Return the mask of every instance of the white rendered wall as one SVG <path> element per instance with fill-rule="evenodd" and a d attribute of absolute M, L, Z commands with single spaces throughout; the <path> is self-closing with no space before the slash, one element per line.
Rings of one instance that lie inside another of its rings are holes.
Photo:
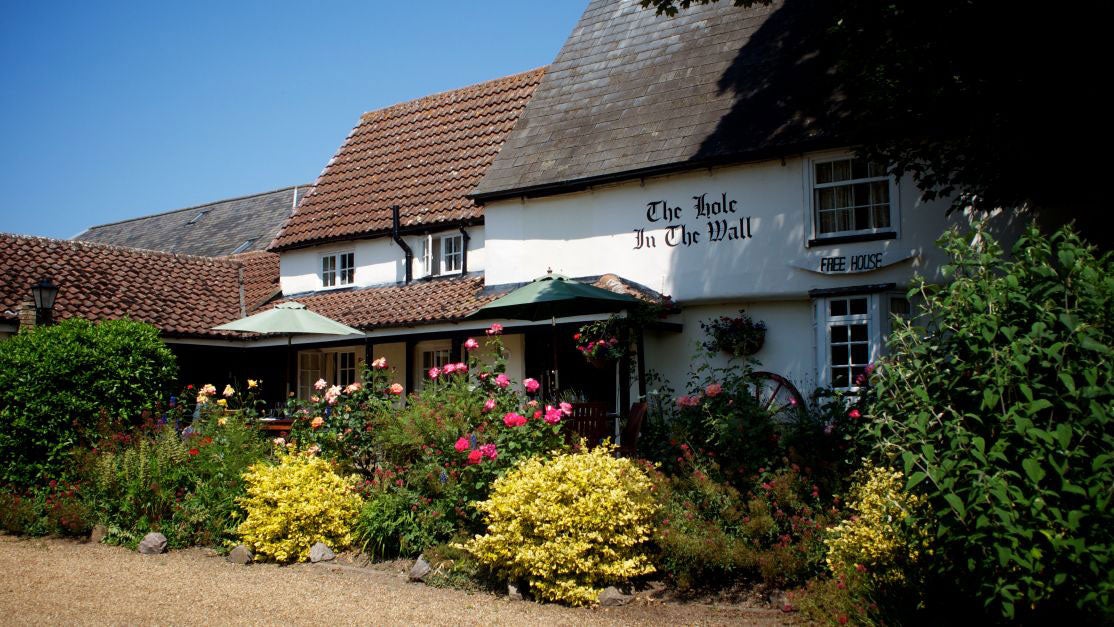
<path fill-rule="evenodd" d="M 281 286 L 284 294 L 291 295 L 322 290 L 320 278 L 321 257 L 327 254 L 353 252 L 356 269 L 353 286 L 338 286 L 334 289 L 375 286 L 403 282 L 405 278 L 405 256 L 401 248 L 388 236 L 381 236 L 376 238 L 355 240 L 286 251 L 280 254 L 280 264 Z M 484 227 L 472 227 L 466 229 L 470 237 L 468 244 L 467 263 L 469 272 L 484 271 Z M 413 278 L 421 278 L 425 273 L 422 264 L 422 254 L 425 236 L 406 236 L 402 239 L 410 246 L 414 254 Z M 460 233 L 457 229 L 432 234 L 435 236 Z"/>
<path fill-rule="evenodd" d="M 812 235 L 808 159 L 791 159 L 704 170 L 598 187 L 586 191 L 549 197 L 493 201 L 486 205 L 486 281 L 489 286 L 523 282 L 544 274 L 548 268 L 569 276 L 592 276 L 610 272 L 671 296 L 678 301 L 721 301 L 727 299 L 778 299 L 800 297 L 810 289 L 892 282 L 905 285 L 916 270 L 935 279 L 942 258 L 933 245 L 949 222 L 945 215 L 948 202 L 923 203 L 910 181 L 899 183 L 891 219 L 899 231 L 897 239 L 806 247 Z M 728 226 L 749 226 L 750 237 L 709 243 L 708 217 L 697 217 L 694 198 L 703 195 L 707 202 L 726 198 L 735 212 L 722 215 Z M 858 273 L 820 273 L 823 257 L 847 258 L 880 253 L 881 269 Z M 663 201 L 678 214 L 667 218 L 659 206 L 651 210 L 649 203 Z M 683 232 L 697 239 L 688 245 L 675 242 L 681 238 Z"/>

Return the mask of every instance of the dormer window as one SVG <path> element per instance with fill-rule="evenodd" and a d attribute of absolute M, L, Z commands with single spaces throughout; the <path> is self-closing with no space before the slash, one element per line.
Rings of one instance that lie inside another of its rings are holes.
<path fill-rule="evenodd" d="M 464 238 L 460 233 L 447 235 L 428 235 L 424 243 L 423 259 L 426 276 L 437 276 L 449 274 L 456 274 L 462 272 L 464 259 Z"/>
<path fill-rule="evenodd" d="M 354 253 L 350 252 L 324 254 L 321 258 L 321 287 L 326 288 L 350 285 L 354 283 Z"/>

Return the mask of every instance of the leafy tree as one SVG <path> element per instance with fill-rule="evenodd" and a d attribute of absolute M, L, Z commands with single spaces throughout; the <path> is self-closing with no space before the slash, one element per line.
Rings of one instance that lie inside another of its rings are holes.
<path fill-rule="evenodd" d="M 133 420 L 166 390 L 177 374 L 175 357 L 160 339 L 158 330 L 150 325 L 125 320 L 96 323 L 71 318 L 55 326 L 42 327 L 0 343 L 0 483 L 27 485 L 45 478 L 60 478 L 65 471 L 68 453 L 100 424 L 111 427 Z"/>
<path fill-rule="evenodd" d="M 1069 227 L 1045 238 L 1032 226 L 1016 244 L 1010 260 L 983 231 L 972 238 L 952 231 L 942 242 L 954 261 L 947 267 L 953 281 L 942 287 L 921 283 L 914 288 L 923 301 L 921 320 L 898 324 L 889 342 L 892 353 L 872 376 L 876 398 L 865 434 L 881 463 L 903 464 L 909 487 L 923 494 L 933 515 L 922 517 L 918 524 L 932 531 L 935 556 L 928 564 L 948 607 L 959 607 L 958 601 L 981 602 L 1004 618 L 1042 621 L 1076 611 L 1091 620 L 1114 618 L 1114 385 L 1114 255 L 1097 256 Z"/>
<path fill-rule="evenodd" d="M 840 94 L 838 109 L 829 119 L 839 120 L 837 134 L 860 146 L 862 155 L 890 166 L 894 174 L 910 173 L 927 196 L 955 197 L 954 208 L 1037 207 L 1047 221 L 1074 219 L 1093 240 L 1107 246 L 1106 231 L 1088 228 L 1101 225 L 1101 186 L 1088 184 L 1100 176 L 1103 160 L 1089 158 L 1087 147 L 1105 126 L 1097 60 L 1106 57 L 1100 3 L 1085 2 L 1063 7 L 1024 7 L 966 0 L 882 3 L 865 0 L 843 0 L 828 7 L 832 12 L 820 52 L 828 59 L 830 84 L 822 87 Z M 642 0 L 642 5 L 665 15 L 717 0 Z M 771 4 L 770 0 L 732 0 L 736 6 L 745 8 Z M 821 14 L 820 7 L 805 7 L 805 14 Z M 809 0 L 786 0 L 785 5 L 801 5 Z"/>

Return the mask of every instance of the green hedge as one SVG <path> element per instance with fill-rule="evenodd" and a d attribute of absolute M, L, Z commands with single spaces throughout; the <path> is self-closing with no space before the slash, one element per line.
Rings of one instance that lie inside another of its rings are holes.
<path fill-rule="evenodd" d="M 158 329 L 146 324 L 123 320 L 94 324 L 83 320 L 71 319 L 55 325 L 20 334 L 0 344 L 0 483 L 30 485 L 39 480 L 63 476 L 69 451 L 99 428 L 114 428 L 136 419 L 140 412 L 167 390 L 177 375 L 175 357 L 160 339 Z"/>

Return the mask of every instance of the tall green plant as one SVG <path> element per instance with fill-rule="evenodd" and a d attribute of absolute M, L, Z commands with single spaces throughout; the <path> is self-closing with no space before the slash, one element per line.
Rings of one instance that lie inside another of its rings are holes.
<path fill-rule="evenodd" d="M 71 319 L 59 324 L 20 334 L 0 344 L 0 482 L 27 486 L 41 479 L 59 478 L 66 472 L 69 450 L 91 437 L 92 428 L 99 422 L 108 423 L 114 432 L 124 423 L 135 420 L 152 399 L 160 398 L 176 375 L 175 357 L 159 339 L 159 331 L 150 325 L 124 320 L 93 324 L 83 320 Z"/>
<path fill-rule="evenodd" d="M 865 434 L 882 462 L 903 464 L 909 485 L 927 497 L 937 554 L 930 567 L 952 595 L 961 590 L 1004 618 L 1039 618 L 1064 609 L 1111 619 L 1114 596 L 1114 399 L 1111 321 L 1114 317 L 1114 259 L 1087 246 L 1070 228 L 1047 237 L 1030 227 L 1013 249 L 1012 259 L 1004 258 L 998 245 L 981 230 L 973 236 L 951 232 L 940 242 L 953 259 L 947 270 L 952 281 L 942 286 L 918 282 L 913 291 L 924 304 L 917 324 L 899 323 L 889 342 L 892 354 L 874 374 L 877 397 Z"/>

